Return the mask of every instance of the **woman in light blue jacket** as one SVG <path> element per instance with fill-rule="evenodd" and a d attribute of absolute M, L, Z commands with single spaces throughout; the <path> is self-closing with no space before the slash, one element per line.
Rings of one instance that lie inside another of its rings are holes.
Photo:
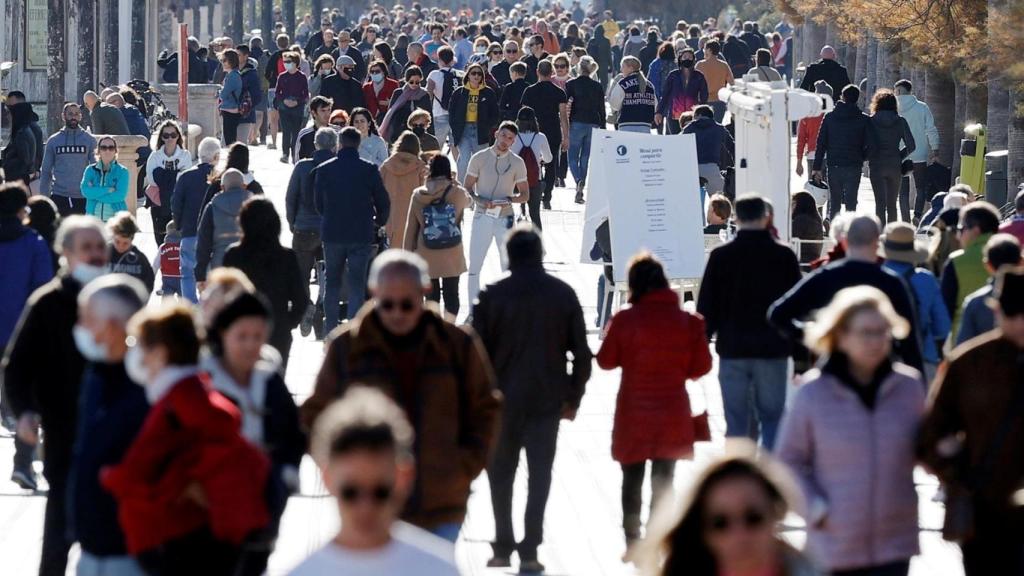
<path fill-rule="evenodd" d="M 86 198 L 86 213 L 106 221 L 119 211 L 127 210 L 126 198 L 129 190 L 130 176 L 127 169 L 117 162 L 117 145 L 112 137 L 104 137 L 97 144 L 97 162 L 90 165 L 84 171 L 81 186 L 82 195 Z"/>

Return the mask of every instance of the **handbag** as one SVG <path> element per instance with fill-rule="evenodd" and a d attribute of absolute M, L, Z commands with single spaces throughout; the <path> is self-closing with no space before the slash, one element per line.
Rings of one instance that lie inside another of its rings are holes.
<path fill-rule="evenodd" d="M 705 385 L 701 382 L 700 387 L 704 402 L 703 411 L 697 415 L 692 415 L 692 419 L 694 428 L 694 442 L 707 442 L 711 441 L 711 433 L 709 420 L 709 416 L 707 410 L 708 403 Z"/>

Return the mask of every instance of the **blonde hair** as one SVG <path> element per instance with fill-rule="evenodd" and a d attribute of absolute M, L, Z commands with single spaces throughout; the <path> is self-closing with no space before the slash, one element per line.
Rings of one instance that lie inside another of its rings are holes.
<path fill-rule="evenodd" d="M 813 321 L 808 324 L 805 330 L 805 345 L 820 355 L 827 355 L 835 350 L 839 333 L 847 329 L 854 316 L 865 311 L 873 311 L 879 313 L 889 324 L 893 337 L 900 339 L 906 338 L 910 330 L 909 322 L 896 312 L 887 296 L 877 288 L 866 286 L 857 286 L 839 290 L 828 305 L 818 311 Z"/>
<path fill-rule="evenodd" d="M 646 77 L 642 69 L 642 62 L 636 57 L 632 56 L 628 56 L 623 58 L 620 65 L 624 68 L 628 66 L 635 69 L 640 79 L 640 84 L 639 88 L 641 93 L 646 93 L 648 82 Z"/>

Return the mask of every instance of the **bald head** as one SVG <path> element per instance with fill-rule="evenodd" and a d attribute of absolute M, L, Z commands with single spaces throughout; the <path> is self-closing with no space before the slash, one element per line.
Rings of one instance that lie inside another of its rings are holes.
<path fill-rule="evenodd" d="M 880 233 L 880 226 L 878 218 L 873 214 L 857 215 L 851 220 L 846 233 L 846 242 L 848 250 L 852 255 L 856 252 L 865 252 L 873 260 L 879 239 Z"/>
<path fill-rule="evenodd" d="M 244 178 L 243 173 L 236 169 L 232 168 L 225 171 L 222 177 L 222 187 L 224 191 L 235 189 L 245 188 Z"/>
<path fill-rule="evenodd" d="M 820 52 L 820 58 L 827 60 L 835 60 L 836 56 L 835 49 L 829 45 L 825 45 Z"/>

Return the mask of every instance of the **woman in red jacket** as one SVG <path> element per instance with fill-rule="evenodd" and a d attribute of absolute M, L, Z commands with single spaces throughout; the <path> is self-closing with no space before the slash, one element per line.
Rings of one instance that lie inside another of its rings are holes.
<path fill-rule="evenodd" d="M 101 483 L 117 499 L 119 518 L 129 550 L 149 571 L 162 574 L 234 574 L 241 543 L 270 522 L 264 497 L 269 464 L 265 455 L 240 435 L 240 414 L 230 400 L 213 390 L 206 375 L 197 367 L 201 341 L 190 309 L 180 305 L 160 310 L 140 312 L 131 322 L 129 333 L 134 340 L 125 358 L 125 368 L 132 380 L 144 385 L 151 408 L 140 432 L 120 463 L 101 472 Z"/>
<path fill-rule="evenodd" d="M 366 81 L 362 87 L 366 107 L 370 112 L 374 120 L 379 124 L 383 119 L 388 110 L 393 94 L 399 87 L 398 81 L 388 77 L 388 67 L 383 61 L 377 60 L 370 64 Z"/>
<path fill-rule="evenodd" d="M 598 365 L 606 370 L 622 367 L 622 373 L 612 434 L 612 457 L 621 464 L 623 472 L 622 498 L 623 521 L 628 557 L 632 546 L 641 536 L 642 488 L 647 460 L 651 461 L 652 510 L 662 496 L 671 493 L 676 461 L 692 456 L 695 433 L 685 385 L 687 380 L 698 378 L 709 372 L 712 362 L 702 317 L 682 311 L 677 293 L 671 290 L 661 263 L 649 254 L 640 254 L 631 261 L 628 276 L 631 306 L 618 312 L 612 319 L 597 357 Z"/>

